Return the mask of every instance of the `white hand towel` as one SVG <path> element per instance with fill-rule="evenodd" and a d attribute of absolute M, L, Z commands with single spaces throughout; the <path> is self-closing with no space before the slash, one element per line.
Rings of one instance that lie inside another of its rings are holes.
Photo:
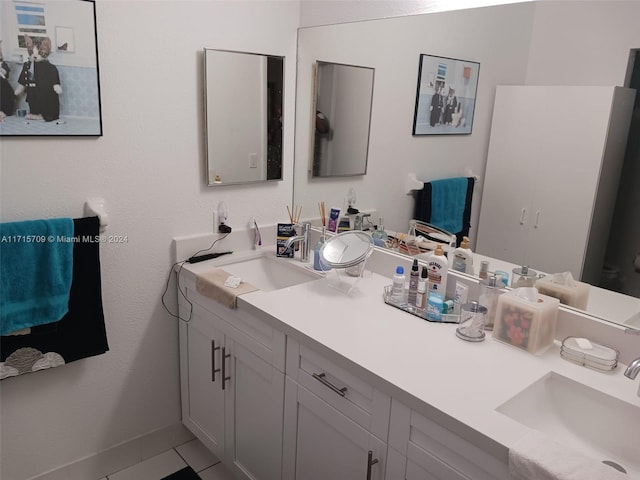
<path fill-rule="evenodd" d="M 537 431 L 532 431 L 517 442 L 509 451 L 509 472 L 514 480 L 629 480 L 630 477 L 596 460 L 554 441 L 549 437 Z"/>
<path fill-rule="evenodd" d="M 196 289 L 199 293 L 233 309 L 237 308 L 237 297 L 242 294 L 252 292 L 259 289 L 247 282 L 242 281 L 237 288 L 231 288 L 224 285 L 230 274 L 220 268 L 216 268 L 196 276 Z"/>

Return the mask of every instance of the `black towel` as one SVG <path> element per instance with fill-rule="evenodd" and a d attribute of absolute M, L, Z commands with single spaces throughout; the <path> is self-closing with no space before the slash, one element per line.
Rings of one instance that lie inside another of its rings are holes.
<path fill-rule="evenodd" d="M 31 372 L 33 363 L 40 362 L 42 369 L 60 365 L 58 354 L 67 363 L 84 358 L 105 353 L 108 349 L 101 293 L 101 282 L 99 248 L 99 217 L 74 219 L 73 273 L 68 312 L 59 322 L 32 328 L 28 335 L 0 336 L 0 361 L 4 362 L 2 366 L 2 377 Z M 17 373 L 11 369 L 18 369 Z"/>
<path fill-rule="evenodd" d="M 427 223 L 431 223 L 432 209 L 432 188 L 430 182 L 425 182 L 422 190 L 418 190 L 416 196 L 415 210 L 413 218 Z M 463 226 L 461 232 L 449 232 L 455 234 L 457 238 L 457 246 L 460 246 L 463 236 L 469 236 L 470 227 L 471 207 L 475 180 L 472 176 L 467 178 L 468 184 L 465 202 L 465 206 L 462 221 Z"/>

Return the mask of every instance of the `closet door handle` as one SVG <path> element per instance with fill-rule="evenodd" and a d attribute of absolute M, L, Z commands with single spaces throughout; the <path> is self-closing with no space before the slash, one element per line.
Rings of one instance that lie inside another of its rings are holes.
<path fill-rule="evenodd" d="M 378 463 L 380 461 L 377 459 L 373 459 L 373 453 L 370 449 L 368 452 L 367 469 L 367 473 L 366 480 L 371 480 L 372 466 Z"/>
<path fill-rule="evenodd" d="M 230 358 L 231 354 L 226 353 L 226 348 L 222 346 L 222 369 L 221 373 L 222 377 L 222 390 L 225 390 L 225 384 L 227 380 L 231 380 L 229 379 L 231 378 L 226 376 L 226 358 Z"/>
<path fill-rule="evenodd" d="M 215 344 L 215 339 L 211 339 L 211 372 L 212 370 L 211 378 L 212 382 L 215 382 L 215 373 L 220 372 L 220 368 L 216 369 L 215 364 L 215 352 L 220 349 L 220 346 L 216 347 Z"/>
<path fill-rule="evenodd" d="M 318 373 L 313 373 L 312 376 L 317 380 L 326 386 L 339 395 L 343 397 L 345 396 L 348 387 L 339 388 L 334 385 L 326 379 L 325 373 L 316 374 Z"/>
<path fill-rule="evenodd" d="M 526 221 L 526 217 L 527 209 L 525 208 L 524 207 L 521 211 L 520 222 L 519 220 L 520 225 L 524 225 Z"/>
<path fill-rule="evenodd" d="M 539 211 L 536 211 L 536 215 L 535 219 L 534 228 L 538 228 L 539 224 L 540 217 L 541 215 L 541 211 L 537 210 Z"/>

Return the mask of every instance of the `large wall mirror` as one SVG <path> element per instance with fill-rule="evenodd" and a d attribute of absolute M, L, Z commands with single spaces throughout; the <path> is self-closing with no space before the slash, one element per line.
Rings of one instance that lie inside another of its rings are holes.
<path fill-rule="evenodd" d="M 312 175 L 316 177 L 325 177 L 363 175 L 366 173 L 374 78 L 374 69 L 365 67 L 317 61 L 316 69 L 315 124 L 312 128 L 313 132 L 313 158 Z"/>
<path fill-rule="evenodd" d="M 303 207 L 311 218 L 319 202 L 341 206 L 348 189 L 353 188 L 357 197 L 357 209 L 380 212 L 387 230 L 406 232 L 415 207 L 414 194 L 407 191 L 407 178 L 412 174 L 424 182 L 450 177 L 474 175 L 478 177 L 473 194 L 471 221 L 471 241 L 475 251 L 484 188 L 495 188 L 485 175 L 496 91 L 498 85 L 628 86 L 627 76 L 631 76 L 630 57 L 633 51 L 640 48 L 640 30 L 628 19 L 640 17 L 640 4 L 636 2 L 579 1 L 573 2 L 534 1 L 496 6 L 303 28 L 299 29 L 294 186 L 294 203 Z M 313 65 L 318 58 L 337 63 L 375 67 L 375 85 L 366 176 L 326 179 L 319 183 L 308 175 L 312 145 L 309 133 L 313 116 Z M 470 59 L 482 65 L 477 92 L 473 134 L 466 136 L 436 136 L 416 137 L 411 135 L 416 83 L 420 54 Z M 606 320 L 631 326 L 629 313 L 640 315 L 640 300 L 632 294 L 621 294 L 594 287 L 591 297 L 606 308 L 597 310 L 589 305 L 586 312 Z M 631 127 L 628 157 L 634 138 L 640 138 L 640 111 L 636 108 Z M 580 182 L 567 182 L 566 195 L 586 186 Z M 635 165 L 640 164 L 640 142 L 635 141 Z M 622 314 L 613 307 L 623 303 L 631 308 Z M 514 184 L 527 184 L 527 178 L 510 178 Z M 639 230 L 634 239 L 636 249 L 640 244 Z M 635 253 L 626 261 L 631 266 Z M 619 235 L 629 243 L 629 235 Z M 513 198 L 504 197 L 504 202 L 512 202 Z M 601 54 L 594 56 L 587 52 L 597 51 Z M 635 185 L 640 181 L 636 172 Z M 637 206 L 637 201 L 627 204 Z"/>
<path fill-rule="evenodd" d="M 282 112 L 284 84 L 284 57 L 210 49 L 204 49 L 205 67 L 205 119 L 207 174 L 207 183 L 211 186 L 257 182 L 282 179 L 282 161 L 283 123 Z"/>

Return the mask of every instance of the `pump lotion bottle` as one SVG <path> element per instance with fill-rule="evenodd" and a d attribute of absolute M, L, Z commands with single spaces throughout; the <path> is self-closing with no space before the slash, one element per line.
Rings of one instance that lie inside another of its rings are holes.
<path fill-rule="evenodd" d="M 444 299 L 446 291 L 446 286 L 448 270 L 448 260 L 444 253 L 441 245 L 437 245 L 433 253 L 430 254 L 427 258 L 428 280 L 428 292 L 436 292 L 442 295 L 443 299 Z"/>
<path fill-rule="evenodd" d="M 470 242 L 468 237 L 464 236 L 460 246 L 454 250 L 452 257 L 452 268 L 453 270 L 474 275 L 473 260 L 473 253 L 469 246 Z"/>

